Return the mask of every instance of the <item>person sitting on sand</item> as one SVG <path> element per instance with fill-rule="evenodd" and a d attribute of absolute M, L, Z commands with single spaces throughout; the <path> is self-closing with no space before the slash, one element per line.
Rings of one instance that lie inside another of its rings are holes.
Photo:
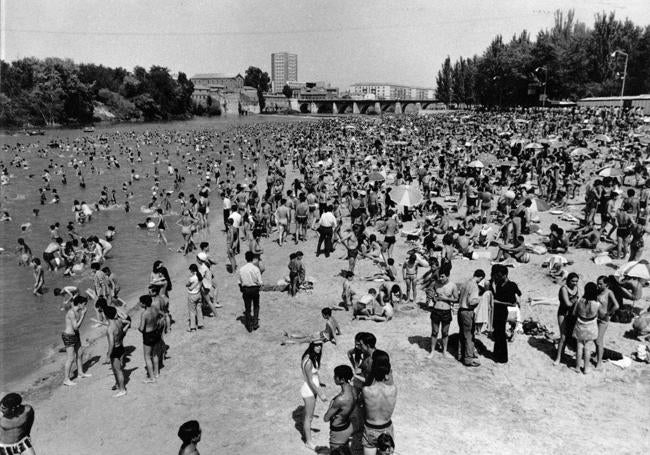
<path fill-rule="evenodd" d="M 366 317 L 372 316 L 372 305 L 377 295 L 377 292 L 374 288 L 370 288 L 367 294 L 364 295 L 353 304 L 353 319 L 357 319 L 361 316 Z"/>
<path fill-rule="evenodd" d="M 283 330 L 283 336 L 284 338 L 280 345 L 292 344 L 311 343 L 309 342 L 319 341 L 323 343 L 328 342 L 328 341 L 335 345 L 337 344 L 336 337 L 342 334 L 338 323 L 332 314 L 332 309 L 328 307 L 321 309 L 321 314 L 326 323 L 324 330 L 310 335 L 305 335 L 297 333 L 289 333 Z"/>
<path fill-rule="evenodd" d="M 330 436 L 329 443 L 331 455 L 346 455 L 350 454 L 350 441 L 353 431 L 353 427 L 350 418 L 354 410 L 356 403 L 355 395 L 351 383 L 353 376 L 353 372 L 351 367 L 347 365 L 340 365 L 334 368 L 334 380 L 335 384 L 341 387 L 340 393 L 331 400 L 329 407 L 324 416 L 323 420 L 330 423 Z"/>
<path fill-rule="evenodd" d="M 200 443 L 202 431 L 198 421 L 194 420 L 190 420 L 182 424 L 179 428 L 177 435 L 182 440 L 182 444 L 177 455 L 200 455 L 197 448 L 197 444 Z"/>
<path fill-rule="evenodd" d="M 569 245 L 569 241 L 563 229 L 558 226 L 557 224 L 553 223 L 550 227 L 550 232 L 548 241 L 545 243 L 550 253 L 567 253 Z"/>
<path fill-rule="evenodd" d="M 362 279 L 369 281 L 387 281 L 392 282 L 397 281 L 397 271 L 394 265 L 395 263 L 393 258 L 389 257 L 386 264 L 378 260 L 378 264 L 377 264 L 381 271 L 369 276 Z"/>
<path fill-rule="evenodd" d="M 515 240 L 514 244 L 510 246 L 504 245 L 500 245 L 499 250 L 494 262 L 502 262 L 510 258 L 514 259 L 518 262 L 522 263 L 526 263 L 530 261 L 530 256 L 527 251 L 527 247 L 525 243 L 525 238 L 520 234 Z"/>
<path fill-rule="evenodd" d="M 570 232 L 570 242 L 578 248 L 584 248 L 594 250 L 596 249 L 601 239 L 602 233 L 593 221 L 589 221 L 583 228 Z"/>

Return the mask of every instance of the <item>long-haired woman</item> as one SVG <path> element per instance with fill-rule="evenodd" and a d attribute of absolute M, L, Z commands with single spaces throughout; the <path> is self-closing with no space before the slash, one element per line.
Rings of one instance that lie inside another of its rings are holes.
<path fill-rule="evenodd" d="M 325 394 L 321 391 L 319 378 L 318 374 L 321 363 L 322 345 L 322 341 L 312 341 L 302 356 L 301 367 L 304 382 L 300 390 L 300 393 L 304 401 L 303 433 L 304 433 L 305 446 L 314 451 L 316 446 L 312 443 L 311 433 L 311 424 L 314 414 L 317 396 L 323 401 L 327 400 Z"/>

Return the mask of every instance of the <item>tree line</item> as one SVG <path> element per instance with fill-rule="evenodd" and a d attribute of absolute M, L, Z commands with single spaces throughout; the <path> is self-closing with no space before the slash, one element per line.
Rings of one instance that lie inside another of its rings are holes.
<path fill-rule="evenodd" d="M 160 66 L 153 66 L 148 70 L 137 65 L 132 72 L 120 67 L 113 68 L 92 64 L 77 64 L 68 59 L 50 58 L 43 59 L 25 58 L 10 63 L 0 60 L 0 126 L 88 124 L 98 119 L 95 111 L 98 103 L 103 103 L 110 112 L 116 116 L 116 120 L 164 120 L 190 118 L 193 112 L 192 94 L 195 87 L 183 72 L 173 79 L 168 69 Z"/>
<path fill-rule="evenodd" d="M 541 104 L 540 95 L 546 94 L 551 100 L 574 100 L 590 96 L 620 96 L 625 72 L 625 95 L 636 95 L 650 92 L 650 26 L 642 27 L 635 25 L 630 19 L 617 20 L 614 13 L 597 13 L 592 29 L 576 20 L 574 11 L 555 11 L 554 26 L 549 30 L 540 31 L 533 42 L 526 29 L 506 43 L 500 35 L 496 36 L 482 54 L 467 58 L 462 57 L 452 63 L 450 57 L 446 58 L 437 74 L 436 81 L 436 96 L 442 103 L 479 104 L 486 106 L 528 106 Z"/>

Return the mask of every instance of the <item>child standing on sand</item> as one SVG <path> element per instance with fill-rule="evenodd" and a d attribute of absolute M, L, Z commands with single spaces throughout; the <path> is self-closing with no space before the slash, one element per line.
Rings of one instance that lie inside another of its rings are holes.
<path fill-rule="evenodd" d="M 43 296 L 44 277 L 44 273 L 43 268 L 41 264 L 40 259 L 36 258 L 32 258 L 32 262 L 34 281 L 33 294 L 37 296 Z"/>

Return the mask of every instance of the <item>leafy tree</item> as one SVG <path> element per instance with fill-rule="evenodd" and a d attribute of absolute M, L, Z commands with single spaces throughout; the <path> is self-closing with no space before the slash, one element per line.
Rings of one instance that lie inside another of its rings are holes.
<path fill-rule="evenodd" d="M 260 111 L 263 111 L 265 104 L 263 93 L 267 92 L 269 88 L 270 80 L 267 72 L 264 72 L 259 68 L 251 66 L 245 71 L 244 85 L 256 88 L 260 107 Z"/>
<path fill-rule="evenodd" d="M 451 61 L 448 55 L 438 73 L 436 80 L 436 95 L 437 99 L 446 104 L 450 104 L 452 97 L 452 74 Z"/>
<path fill-rule="evenodd" d="M 293 94 L 293 93 L 289 85 L 287 84 L 285 84 L 282 91 L 286 98 L 291 98 Z"/>

